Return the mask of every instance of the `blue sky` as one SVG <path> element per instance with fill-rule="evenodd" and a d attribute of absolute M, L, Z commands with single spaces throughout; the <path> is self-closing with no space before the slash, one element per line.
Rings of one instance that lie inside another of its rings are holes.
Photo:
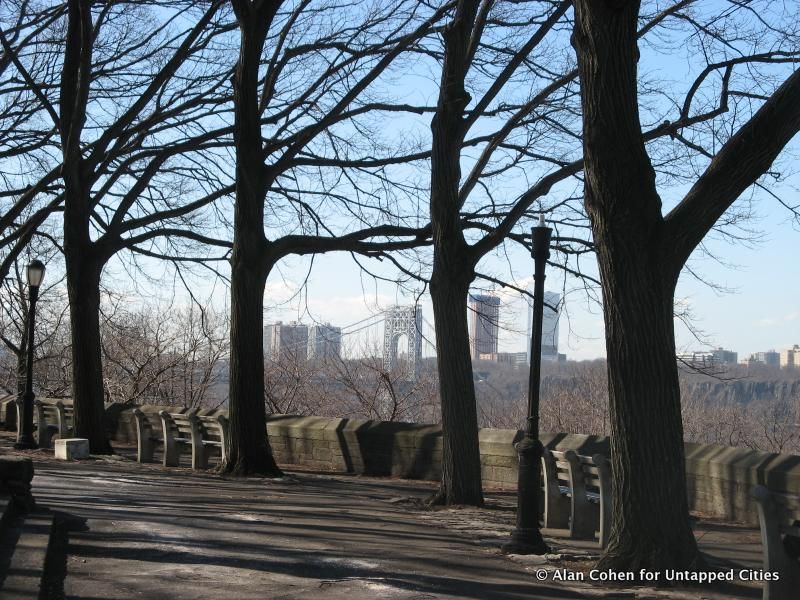
<path fill-rule="evenodd" d="M 706 280 L 729 290 L 723 293 L 684 275 L 675 296 L 679 307 L 691 311 L 693 326 L 702 332 L 702 341 L 696 340 L 682 324 L 676 323 L 676 340 L 679 350 L 699 350 L 717 345 L 736 351 L 743 358 L 755 351 L 783 348 L 800 341 L 800 281 L 797 264 L 800 230 L 791 223 L 788 211 L 763 192 L 754 203 L 755 219 L 746 224 L 763 235 L 759 243 L 709 241 L 709 247 L 725 264 L 696 254 L 689 266 Z M 308 289 L 295 296 L 304 280 L 309 260 L 293 258 L 283 261 L 267 283 L 265 321 L 280 320 L 327 321 L 344 326 L 377 313 L 391 304 L 411 302 L 411 298 L 390 283 L 374 281 L 364 275 L 347 255 L 316 256 L 308 281 Z M 550 268 L 547 289 L 567 292 L 560 330 L 560 350 L 575 359 L 597 358 L 605 354 L 601 308 L 588 300 L 572 281 L 564 282 L 559 272 Z M 703 66 L 696 60 L 697 46 L 681 43 L 660 54 L 643 43 L 640 73 L 665 83 L 663 89 L 680 98 Z M 501 351 L 525 351 L 527 317 L 523 303 L 515 293 L 503 292 Z M 420 63 L 403 75 L 404 88 L 399 93 L 407 102 L 435 104 L 437 72 Z M 510 248 L 507 261 L 503 256 L 488 257 L 480 266 L 489 272 L 510 272 L 520 286 L 530 282 L 532 261 L 524 251 Z M 642 100 L 642 121 L 651 125 L 673 115 L 675 107 L 654 87 L 649 97 Z M 414 130 L 422 138 L 429 134 L 430 114 L 408 123 L 389 120 L 382 123 L 383 133 Z M 772 190 L 794 205 L 800 204 L 800 177 L 795 175 Z M 501 180 L 497 185 L 510 197 L 521 191 L 527 171 Z M 685 187 L 670 188 L 665 184 L 659 189 L 667 209 L 685 193 Z M 800 140 L 796 140 L 784 154 L 782 169 L 789 169 L 800 150 Z M 699 95 L 712 99 L 719 82 L 711 78 Z M 714 11 L 726 2 L 698 3 L 698 10 Z M 425 319 L 432 322 L 432 310 L 428 296 L 422 298 Z M 773 89 L 772 83 L 765 79 L 763 87 Z M 391 270 L 385 268 L 380 272 L 391 277 Z M 464 173 L 470 164 L 466 157 Z M 377 331 L 366 331 L 376 338 Z"/>
<path fill-rule="evenodd" d="M 704 344 L 697 340 L 681 322 L 676 319 L 676 343 L 679 350 L 701 350 L 719 346 L 738 352 L 740 360 L 754 352 L 772 349 L 778 350 L 800 342 L 800 231 L 789 222 L 789 212 L 769 198 L 757 205 L 761 218 L 752 225 L 763 232 L 763 238 L 751 247 L 741 244 L 709 243 L 727 264 L 703 257 L 692 258 L 692 267 L 711 283 L 727 289 L 722 292 L 685 275 L 680 280 L 676 296 L 678 303 L 690 307 L 693 326 L 702 333 Z M 320 320 L 344 326 L 361 320 L 391 304 L 411 302 L 397 287 L 361 276 L 359 269 L 347 255 L 317 256 L 309 277 L 308 291 L 290 299 L 304 279 L 307 261 L 291 258 L 282 264 L 283 281 L 275 271 L 266 288 L 267 320 Z M 603 320 L 599 305 L 587 302 L 584 295 L 576 292 L 568 295 L 560 328 L 560 350 L 576 361 L 605 356 Z M 525 351 L 526 307 L 517 293 L 501 292 L 503 299 L 501 318 L 504 328 L 500 341 L 500 351 Z M 561 278 L 556 270 L 549 269 L 546 289 L 561 291 Z M 532 260 L 518 252 L 513 261 L 520 272 L 532 269 Z M 433 313 L 429 298 L 426 294 L 422 300 L 424 317 L 431 323 Z M 787 189 L 786 196 L 800 201 L 797 193 Z M 371 337 L 379 336 L 380 332 L 373 329 Z"/>

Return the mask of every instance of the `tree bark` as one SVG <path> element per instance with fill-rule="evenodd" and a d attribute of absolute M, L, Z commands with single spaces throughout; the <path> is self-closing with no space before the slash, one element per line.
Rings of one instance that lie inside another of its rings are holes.
<path fill-rule="evenodd" d="M 279 2 L 269 3 L 258 8 L 244 2 L 233 2 L 240 28 L 240 53 L 233 80 L 235 125 L 234 136 L 236 151 L 236 198 L 234 220 L 234 236 L 231 263 L 231 347 L 228 444 L 226 462 L 219 467 L 224 472 L 278 476 L 282 474 L 272 455 L 267 438 L 264 393 L 263 319 L 263 297 L 267 276 L 277 259 L 270 259 L 264 231 L 264 206 L 268 176 L 263 157 L 258 88 L 260 60 L 268 28 Z"/>
<path fill-rule="evenodd" d="M 434 253 L 434 261 L 431 279 L 431 295 L 434 311 L 442 418 L 443 446 L 441 488 L 432 501 L 436 503 L 482 505 L 483 501 L 477 426 L 477 413 L 467 325 L 467 302 L 469 287 L 475 276 L 475 262 L 464 237 L 460 222 L 461 149 L 466 130 L 464 112 L 471 99 L 465 88 L 465 78 L 470 62 L 470 46 L 478 3 L 474 0 L 463 0 L 458 4 L 453 20 L 444 30 L 445 56 L 436 113 L 432 121 L 431 188 L 430 210 Z"/>
<path fill-rule="evenodd" d="M 453 269 L 446 268 L 449 262 L 440 258 L 435 262 L 431 282 L 431 289 L 437 345 L 437 362 L 439 376 L 443 443 L 441 486 L 432 502 L 449 504 L 483 505 L 476 403 L 467 324 L 467 305 L 468 291 L 472 278 L 463 275 L 473 271 L 465 264 Z"/>
<path fill-rule="evenodd" d="M 234 247 L 232 262 L 231 309 L 231 349 L 229 423 L 230 433 L 228 437 L 227 462 L 221 467 L 224 471 L 239 474 L 259 474 L 278 477 L 282 474 L 273 457 L 267 440 L 264 395 L 263 298 L 267 269 L 262 267 L 263 259 L 260 255 L 249 256 L 241 245 Z"/>
<path fill-rule="evenodd" d="M 636 66 L 638 59 L 636 32 L 639 2 L 616 0 L 577 0 L 573 43 L 577 51 L 581 83 L 584 132 L 585 205 L 591 220 L 603 293 L 609 389 L 614 507 L 610 544 L 598 567 L 620 571 L 701 569 L 702 561 L 689 522 L 678 375 L 674 348 L 673 305 L 677 275 L 672 267 L 654 172 L 644 145 L 638 113 Z"/>
<path fill-rule="evenodd" d="M 112 452 L 104 426 L 104 404 L 99 317 L 100 303 L 100 279 L 102 268 L 102 261 L 97 260 L 81 249 L 65 243 L 65 252 L 70 315 L 72 350 L 72 393 L 74 405 L 74 433 L 76 437 L 89 439 L 91 454 L 108 454 Z"/>
<path fill-rule="evenodd" d="M 614 497 L 611 542 L 598 568 L 638 573 L 640 569 L 659 571 L 667 569 L 690 570 L 701 568 L 703 564 L 689 522 L 679 382 L 675 357 L 673 318 L 674 284 L 643 235 L 633 235 L 625 222 L 618 224 L 616 214 L 607 219 L 595 216 L 593 222 L 603 293 L 611 427 L 611 447 Z"/>

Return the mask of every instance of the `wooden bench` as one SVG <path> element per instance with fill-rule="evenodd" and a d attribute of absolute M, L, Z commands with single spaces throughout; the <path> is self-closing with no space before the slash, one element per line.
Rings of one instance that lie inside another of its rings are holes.
<path fill-rule="evenodd" d="M 60 439 L 68 437 L 73 430 L 73 423 L 74 413 L 73 406 L 64 404 L 61 400 L 54 401 L 46 399 L 38 399 L 34 401 L 37 426 L 37 443 L 40 448 L 50 448 L 53 436 L 58 435 Z M 18 414 L 18 422 L 23 421 Z"/>
<path fill-rule="evenodd" d="M 562 452 L 545 450 L 542 459 L 542 467 L 544 483 L 544 528 L 568 529 L 571 538 L 593 538 L 597 535 L 601 547 L 606 547 L 610 535 L 612 499 L 609 461 L 604 455 L 596 454 L 591 457 L 578 455 L 575 451 L 569 450 Z"/>
<path fill-rule="evenodd" d="M 590 537 L 597 536 L 601 547 L 606 548 L 610 537 L 613 496 L 611 486 L 611 471 L 610 462 L 607 457 L 601 454 L 596 454 L 590 457 L 577 454 L 583 478 L 583 484 L 586 502 L 583 506 L 589 516 L 587 529 L 579 535 Z M 573 504 L 575 497 L 573 493 Z"/>
<path fill-rule="evenodd" d="M 765 572 L 779 572 L 780 579 L 763 582 L 762 600 L 792 600 L 798 597 L 798 589 L 800 589 L 800 524 L 800 496 L 774 492 L 761 485 L 756 485 L 751 494 L 757 501 L 764 563 L 763 568 Z"/>
<path fill-rule="evenodd" d="M 200 455 L 197 461 L 198 468 L 204 469 L 208 469 L 208 459 L 212 451 L 218 448 L 221 462 L 226 461 L 226 447 L 228 432 L 228 420 L 224 415 L 220 414 L 215 416 L 197 416 L 199 423 L 202 436 L 201 441 L 201 446 L 199 450 Z"/>

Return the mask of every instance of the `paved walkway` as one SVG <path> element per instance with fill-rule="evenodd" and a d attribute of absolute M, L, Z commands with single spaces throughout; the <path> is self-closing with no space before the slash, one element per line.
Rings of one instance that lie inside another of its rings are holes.
<path fill-rule="evenodd" d="M 392 482 L 299 475 L 285 480 L 236 480 L 145 468 L 133 473 L 130 464 L 112 465 L 97 462 L 60 467 L 39 465 L 33 489 L 39 503 L 70 517 L 59 541 L 66 561 L 52 586 L 63 585 L 63 593 L 70 598 L 126 599 L 131 598 L 243 599 L 248 598 L 333 598 L 447 598 L 548 599 L 584 597 L 561 586 L 539 585 L 521 565 L 476 547 L 467 537 L 432 526 L 393 498 L 413 496 L 422 497 L 428 490 Z"/>
<path fill-rule="evenodd" d="M 487 493 L 487 509 L 426 510 L 421 501 L 435 489 L 432 483 L 351 476 L 335 476 L 296 472 L 281 480 L 229 478 L 183 469 L 140 464 L 119 458 L 63 463 L 44 451 L 36 451 L 34 493 L 39 504 L 56 512 L 59 524 L 53 541 L 49 575 L 50 598 L 101 599 L 155 598 L 180 599 L 318 598 L 321 593 L 327 598 L 446 599 L 677 598 L 760 598 L 759 584 L 737 582 L 721 586 L 683 589 L 615 588 L 553 580 L 554 568 L 588 574 L 597 555 L 596 545 L 551 535 L 548 539 L 556 554 L 545 561 L 540 557 L 506 557 L 498 552 L 513 526 L 513 494 Z M 760 545 L 757 529 L 702 520 L 694 525 L 701 546 L 719 568 L 761 568 Z M 542 568 L 547 569 L 546 581 L 539 581 Z"/>

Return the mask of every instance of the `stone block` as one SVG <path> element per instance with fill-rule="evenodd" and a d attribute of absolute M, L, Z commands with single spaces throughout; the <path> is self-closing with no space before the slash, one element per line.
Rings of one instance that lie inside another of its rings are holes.
<path fill-rule="evenodd" d="M 312 456 L 315 461 L 323 461 L 330 464 L 331 458 L 331 452 L 329 448 L 321 447 L 315 447 L 312 452 Z"/>
<path fill-rule="evenodd" d="M 75 460 L 89 458 L 89 444 L 88 439 L 78 438 L 67 438 L 61 439 L 55 441 L 55 458 L 63 460 Z"/>

